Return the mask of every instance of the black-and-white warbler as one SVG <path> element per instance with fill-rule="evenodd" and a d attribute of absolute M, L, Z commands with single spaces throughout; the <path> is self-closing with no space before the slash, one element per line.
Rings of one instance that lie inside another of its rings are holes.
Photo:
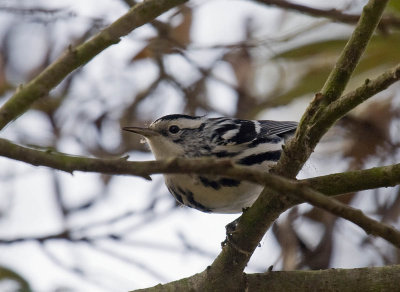
<path fill-rule="evenodd" d="M 282 147 L 286 139 L 293 135 L 297 126 L 296 122 L 261 120 L 244 120 L 222 117 L 218 118 L 196 117 L 186 115 L 174 114 L 162 117 L 153 122 L 148 128 L 132 127 L 126 127 L 122 129 L 144 136 L 157 160 L 175 157 L 185 157 L 189 158 L 210 157 L 217 159 L 228 158 L 239 164 L 263 171 L 268 171 L 280 158 Z M 262 191 L 262 186 L 252 183 L 227 178 L 203 175 L 173 174 L 165 174 L 164 178 L 169 191 L 179 203 L 205 212 L 226 213 L 237 213 L 252 205 Z"/>

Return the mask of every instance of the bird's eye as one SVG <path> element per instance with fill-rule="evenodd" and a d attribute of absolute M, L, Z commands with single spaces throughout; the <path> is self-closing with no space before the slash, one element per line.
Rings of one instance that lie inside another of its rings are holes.
<path fill-rule="evenodd" d="M 180 128 L 178 126 L 174 125 L 173 125 L 169 127 L 169 131 L 170 133 L 175 134 L 179 132 L 180 130 Z"/>

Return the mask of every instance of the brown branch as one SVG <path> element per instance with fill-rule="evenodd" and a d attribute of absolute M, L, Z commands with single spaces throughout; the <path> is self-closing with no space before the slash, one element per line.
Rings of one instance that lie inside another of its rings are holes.
<path fill-rule="evenodd" d="M 400 281 L 400 265 L 392 265 L 394 266 L 361 268 L 351 269 L 334 269 L 314 271 L 273 271 L 260 274 L 246 274 L 242 275 L 246 284 L 243 291 L 252 292 L 266 291 L 271 292 L 291 291 L 302 292 L 317 291 L 330 292 L 339 291 L 343 292 L 362 291 L 374 291 L 387 292 L 398 291 L 398 284 Z M 200 291 L 199 284 L 205 279 L 205 272 L 194 275 L 194 276 L 165 284 L 143 289 L 138 289 L 130 292 L 154 292 L 177 291 Z M 229 290 L 220 290 L 224 292 Z"/>
<path fill-rule="evenodd" d="M 248 292 L 263 291 L 267 291 L 271 292 L 278 291 L 310 291 L 311 286 L 313 291 L 321 291 L 328 292 L 339 291 L 343 292 L 358 291 L 372 291 L 377 290 L 383 292 L 387 292 L 396 290 L 400 281 L 400 265 L 393 266 L 368 268 L 345 269 L 333 269 L 314 271 L 287 271 L 269 272 L 262 274 L 251 275 L 248 279 Z"/>

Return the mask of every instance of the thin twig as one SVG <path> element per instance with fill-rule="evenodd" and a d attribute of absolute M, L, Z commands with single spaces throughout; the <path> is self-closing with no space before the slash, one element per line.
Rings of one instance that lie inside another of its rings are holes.
<path fill-rule="evenodd" d="M 289 193 L 295 195 L 303 199 L 307 202 L 315 206 L 323 209 L 333 214 L 346 219 L 362 228 L 367 234 L 377 235 L 385 239 L 398 248 L 400 248 L 400 232 L 387 224 L 379 222 L 366 216 L 361 210 L 353 208 L 313 190 L 309 188 L 298 188 Z"/>
<path fill-rule="evenodd" d="M 255 0 L 255 1 L 266 5 L 275 6 L 281 8 L 303 13 L 311 16 L 318 17 L 323 17 L 339 22 L 350 24 L 354 24 L 358 22 L 360 18 L 360 14 L 352 14 L 346 13 L 337 9 L 320 9 L 304 5 L 298 4 L 283 0 Z M 393 16 L 383 16 L 379 24 L 379 28 L 386 30 L 387 27 L 400 27 L 400 18 Z"/>
<path fill-rule="evenodd" d="M 400 64 L 397 64 L 395 67 L 386 71 L 374 79 L 366 79 L 363 85 L 341 97 L 326 108 L 325 113 L 322 118 L 323 119 L 330 120 L 334 119 L 335 121 L 363 102 L 370 98 L 376 94 L 384 90 L 394 83 L 400 80 Z"/>

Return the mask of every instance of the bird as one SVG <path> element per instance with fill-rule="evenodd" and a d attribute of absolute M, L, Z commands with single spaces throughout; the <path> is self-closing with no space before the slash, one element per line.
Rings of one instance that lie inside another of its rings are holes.
<path fill-rule="evenodd" d="M 182 114 L 170 114 L 157 119 L 147 127 L 124 127 L 123 130 L 143 136 L 148 144 L 157 161 L 176 157 L 193 158 L 231 159 L 234 163 L 249 167 L 253 169 L 268 172 L 277 162 L 281 156 L 282 148 L 286 141 L 293 136 L 299 123 L 290 121 L 256 120 L 248 120 L 226 117 L 210 118 L 206 116 L 193 116 Z M 232 214 L 241 212 L 253 204 L 263 189 L 261 185 L 220 176 L 189 174 L 164 174 L 165 183 L 169 191 L 180 204 L 208 213 L 215 213 Z"/>

